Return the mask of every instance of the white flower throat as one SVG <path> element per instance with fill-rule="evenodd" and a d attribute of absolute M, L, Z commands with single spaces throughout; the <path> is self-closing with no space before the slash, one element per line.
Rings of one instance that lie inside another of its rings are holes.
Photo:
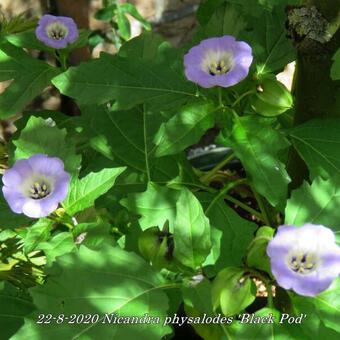
<path fill-rule="evenodd" d="M 51 193 L 51 189 L 49 185 L 44 181 L 40 181 L 42 182 L 34 182 L 31 186 L 29 193 L 30 198 L 37 200 L 40 199 L 44 198 L 50 194 Z"/>
<path fill-rule="evenodd" d="M 316 270 L 317 266 L 317 259 L 315 255 L 316 254 L 300 251 L 296 252 L 294 252 L 289 255 L 287 260 L 289 268 L 293 271 L 297 273 L 302 274 L 304 275 L 309 274 Z"/>
<path fill-rule="evenodd" d="M 29 176 L 23 184 L 22 189 L 23 194 L 28 198 L 35 200 L 43 199 L 44 198 L 51 194 L 51 193 L 54 189 L 54 180 L 48 176 L 43 175 L 35 173 L 34 173 L 30 176 Z"/>
<path fill-rule="evenodd" d="M 219 51 L 208 51 L 203 61 L 202 65 L 204 70 L 211 75 L 214 76 L 222 75 L 228 73 L 233 66 L 233 58 L 231 53 L 224 51 L 223 52 Z"/>
<path fill-rule="evenodd" d="M 65 38 L 67 36 L 68 32 L 68 28 L 63 24 L 59 22 L 55 22 L 50 24 L 46 27 L 46 30 L 48 37 L 53 39 L 56 40 L 61 40 Z"/>

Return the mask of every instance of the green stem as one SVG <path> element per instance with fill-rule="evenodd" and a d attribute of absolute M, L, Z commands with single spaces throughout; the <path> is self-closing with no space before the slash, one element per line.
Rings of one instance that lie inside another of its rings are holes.
<path fill-rule="evenodd" d="M 267 212 L 264 202 L 261 196 L 260 196 L 253 187 L 252 190 L 254 194 L 254 196 L 258 204 L 262 215 L 265 223 L 266 223 L 267 226 L 271 226 L 270 220 L 268 215 Z"/>
<path fill-rule="evenodd" d="M 62 71 L 66 71 L 67 69 L 67 62 L 66 64 L 67 55 L 64 53 L 60 51 L 56 50 L 54 50 L 54 53 L 55 57 L 60 64 Z"/>
<path fill-rule="evenodd" d="M 63 71 L 66 71 L 67 69 L 67 55 L 65 53 L 61 52 L 60 54 L 61 56 L 60 60 L 61 64 L 61 67 Z"/>
<path fill-rule="evenodd" d="M 227 192 L 231 190 L 233 188 L 239 185 L 246 183 L 246 179 L 241 179 L 227 184 L 214 198 L 206 209 L 205 212 L 206 216 L 210 210 L 219 199 L 225 196 Z"/>
<path fill-rule="evenodd" d="M 221 327 L 223 332 L 228 340 L 232 340 L 232 338 L 227 330 L 226 326 L 224 324 L 220 324 L 220 328 Z"/>
<path fill-rule="evenodd" d="M 272 285 L 268 284 L 267 286 L 266 284 L 267 292 L 267 304 L 269 308 L 273 308 L 274 305 L 273 302 Z"/>
<path fill-rule="evenodd" d="M 161 286 L 156 287 L 156 288 L 163 289 L 174 289 L 183 287 L 184 286 L 180 283 L 171 283 L 173 284 L 168 284 Z"/>
<path fill-rule="evenodd" d="M 231 153 L 223 160 L 219 163 L 211 170 L 202 176 L 201 180 L 204 184 L 208 184 L 211 178 L 213 178 L 216 173 L 220 170 L 227 164 L 235 157 L 234 153 Z"/>
<path fill-rule="evenodd" d="M 240 201 L 233 197 L 229 195 L 225 195 L 224 198 L 226 200 L 234 204 L 235 204 L 244 210 L 260 219 L 260 220 L 264 222 L 264 217 L 257 211 Z"/>
<path fill-rule="evenodd" d="M 145 108 L 143 108 L 143 124 L 144 144 L 145 162 L 146 171 L 148 182 L 151 182 L 151 178 L 149 166 L 148 153 L 147 146 L 147 142 L 146 135 L 147 137 L 146 125 Z"/>
<path fill-rule="evenodd" d="M 253 90 L 249 90 L 251 91 L 248 91 L 244 93 L 236 99 L 234 103 L 231 106 L 232 108 L 236 106 L 242 99 L 251 94 L 255 93 L 255 91 Z"/>
<path fill-rule="evenodd" d="M 219 107 L 224 107 L 223 101 L 222 88 L 220 87 L 218 87 L 218 93 Z"/>

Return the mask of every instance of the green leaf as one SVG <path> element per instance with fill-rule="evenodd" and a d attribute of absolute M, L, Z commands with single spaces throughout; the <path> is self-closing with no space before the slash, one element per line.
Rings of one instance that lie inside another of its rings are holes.
<path fill-rule="evenodd" d="M 120 8 L 118 5 L 117 16 L 117 23 L 120 35 L 125 40 L 129 40 L 131 36 L 131 29 L 129 20 L 126 16 L 121 10 L 120 12 Z"/>
<path fill-rule="evenodd" d="M 26 127 L 21 132 L 19 138 L 13 141 L 13 143 L 16 147 L 15 154 L 15 160 L 28 158 L 37 153 L 46 154 L 51 157 L 57 157 L 63 160 L 67 172 L 74 173 L 78 173 L 81 160 L 81 155 L 76 155 L 73 143 L 66 139 L 66 130 L 56 127 L 54 121 L 50 118 L 46 120 L 32 116 L 28 121 Z"/>
<path fill-rule="evenodd" d="M 209 254 L 211 249 L 210 230 L 210 226 L 208 218 L 204 214 L 203 208 L 195 196 L 187 189 L 183 187 L 176 203 L 176 217 L 173 230 L 174 238 L 174 257 L 180 262 L 186 266 L 195 269 L 201 265 Z"/>
<path fill-rule="evenodd" d="M 112 169 L 103 169 L 99 172 L 95 173 L 89 173 L 86 177 L 79 179 L 73 179 L 71 182 L 68 195 L 63 204 L 64 207 L 67 212 L 71 216 L 93 205 L 96 199 L 107 192 L 114 184 L 116 179 L 126 168 L 114 168 Z"/>
<path fill-rule="evenodd" d="M 179 103 L 188 100 L 195 95 L 195 86 L 191 83 L 185 80 L 182 75 L 172 65 L 172 58 L 164 58 L 164 53 L 172 52 L 169 47 L 165 52 L 164 48 L 157 54 L 157 58 L 150 60 L 145 60 L 139 57 L 141 53 L 139 41 L 144 37 L 140 37 L 130 40 L 135 42 L 134 52 L 124 57 L 117 55 L 113 56 L 108 54 L 102 53 L 100 58 L 86 63 L 82 63 L 79 67 L 71 67 L 68 71 L 53 79 L 53 83 L 62 93 L 76 99 L 81 105 L 102 104 L 112 100 L 116 100 L 115 109 L 128 109 L 139 104 L 148 103 L 158 108 L 167 106 L 174 101 Z"/>
<path fill-rule="evenodd" d="M 247 258 L 246 262 L 248 266 L 265 271 L 271 274 L 270 267 L 270 261 L 267 255 L 266 250 L 269 242 L 273 237 L 275 229 L 270 227 L 264 226 L 258 229 L 256 233 L 256 237 L 252 241 L 247 254 Z"/>
<path fill-rule="evenodd" d="M 285 223 L 287 224 L 302 225 L 306 223 L 321 224 L 332 228 L 339 231 L 340 229 L 340 211 L 338 207 L 340 206 L 340 190 L 339 179 L 335 178 L 334 179 L 324 180 L 320 178 L 316 178 L 311 185 L 305 182 L 301 187 L 293 192 L 291 197 L 288 201 L 285 213 Z"/>
<path fill-rule="evenodd" d="M 226 0 L 202 0 L 196 14 L 198 22 L 202 25 L 204 25 L 208 22 L 211 17 L 215 12 Z"/>
<path fill-rule="evenodd" d="M 4 119 L 20 112 L 37 96 L 50 84 L 52 78 L 56 76 L 59 72 L 59 70 L 30 56 L 21 49 L 14 46 L 5 41 L 0 44 L 0 81 L 9 80 L 13 80 L 12 82 L 0 96 L 0 118 Z"/>
<path fill-rule="evenodd" d="M 201 137 L 209 128 L 213 127 L 215 120 L 215 116 L 214 114 L 217 110 L 213 102 L 196 101 L 181 107 L 178 113 L 165 123 L 164 122 L 155 137 L 155 143 L 157 146 L 155 153 L 156 157 L 174 154 L 177 153 L 198 142 Z"/>
<path fill-rule="evenodd" d="M 179 195 L 179 191 L 175 190 L 149 182 L 147 189 L 144 193 L 131 194 L 120 202 L 125 207 L 130 211 L 142 217 L 138 220 L 143 231 L 153 226 L 163 227 L 164 223 L 168 220 L 171 228 L 173 227 L 176 216 L 176 205 Z"/>
<path fill-rule="evenodd" d="M 340 318 L 340 280 L 338 277 L 333 283 L 327 290 L 320 294 L 316 296 L 313 300 L 315 306 L 318 314 L 325 325 L 339 333 L 340 333 L 339 316 Z"/>
<path fill-rule="evenodd" d="M 255 190 L 263 196 L 274 206 L 282 205 L 286 198 L 288 185 L 290 179 L 284 165 L 279 159 L 279 153 L 289 145 L 284 136 L 271 127 L 271 120 L 249 116 L 239 118 L 235 121 L 232 133 L 228 140 L 229 144 L 232 148 L 236 155 L 241 161 L 247 173 L 249 179 L 254 186 Z"/>
<path fill-rule="evenodd" d="M 204 278 L 202 281 L 197 284 L 193 284 L 193 286 L 187 287 L 182 287 L 183 299 L 184 303 L 188 306 L 195 309 L 208 315 L 213 315 L 213 310 L 211 300 L 211 289 L 212 289 L 210 281 Z"/>
<path fill-rule="evenodd" d="M 95 13 L 95 19 L 103 21 L 110 21 L 113 17 L 117 8 L 117 6 L 116 4 L 112 4 L 112 5 L 105 7 L 99 10 Z"/>
<path fill-rule="evenodd" d="M 193 322 L 189 324 L 194 328 L 195 332 L 201 337 L 198 339 L 213 340 L 222 340 L 229 339 L 224 336 L 226 333 L 229 337 L 229 330 L 225 327 L 219 323 L 221 318 L 221 315 L 216 316 L 212 319 L 212 323 L 203 323 L 200 321 L 208 315 L 212 314 L 205 314 L 187 305 L 184 305 L 184 309 L 185 313 Z M 223 323 L 226 323 L 226 320 L 223 320 Z"/>
<path fill-rule="evenodd" d="M 38 244 L 37 249 L 41 250 L 46 254 L 47 264 L 51 264 L 59 256 L 61 256 L 71 252 L 75 249 L 75 245 L 72 234 L 69 232 L 63 232 L 56 235 L 46 242 L 42 242 Z"/>
<path fill-rule="evenodd" d="M 161 123 L 164 119 L 162 116 L 153 114 L 137 109 L 126 111 L 110 111 L 103 106 L 91 106 L 87 107 L 82 107 L 81 125 L 84 129 L 84 134 L 90 139 L 101 137 L 101 142 L 107 146 L 107 152 L 103 155 L 111 154 L 120 165 L 125 165 L 136 170 L 146 173 L 150 171 L 152 154 L 154 148 L 153 139 L 155 134 L 158 130 Z"/>
<path fill-rule="evenodd" d="M 324 309 L 325 305 L 318 300 L 318 296 L 314 298 L 305 297 L 294 295 L 292 298 L 295 314 L 297 315 L 302 313 L 306 316 L 301 325 L 292 324 L 290 330 L 292 336 L 298 337 L 302 337 L 302 333 L 307 339 L 337 339 L 339 335 L 335 331 L 331 329 L 332 324 L 330 321 L 330 327 L 328 324 L 334 314 L 329 312 L 330 308 L 326 306 L 326 311 L 321 311 Z M 323 323 L 323 319 L 328 320 Z M 333 317 L 333 322 L 335 320 Z"/>
<path fill-rule="evenodd" d="M 199 41 L 205 38 L 208 38 L 216 36 L 231 35 L 237 38 L 240 36 L 242 31 L 246 28 L 246 24 L 241 6 L 229 3 L 221 5 L 221 1 L 214 1 L 214 7 L 211 9 L 213 10 L 217 9 L 210 18 L 207 24 L 201 28 L 198 32 L 196 39 Z M 207 17 L 203 18 L 201 13 L 201 20 L 207 20 Z M 209 15 L 208 11 L 205 15 Z M 217 6 L 219 2 L 220 6 Z"/>
<path fill-rule="evenodd" d="M 334 62 L 331 68 L 331 78 L 334 80 L 340 80 L 340 48 L 339 48 L 333 57 Z"/>
<path fill-rule="evenodd" d="M 340 121 L 337 119 L 313 119 L 290 130 L 289 135 L 292 143 L 309 168 L 312 179 L 320 175 L 325 178 L 340 174 L 340 159 L 339 154 L 340 136 L 339 132 L 340 128 Z"/>
<path fill-rule="evenodd" d="M 214 311 L 220 307 L 223 314 L 227 316 L 232 316 L 242 311 L 254 301 L 256 297 L 256 285 L 250 277 L 244 278 L 244 269 L 232 267 L 228 267 L 219 272 L 214 280 L 212 290 L 212 298 Z"/>
<path fill-rule="evenodd" d="M 211 287 L 212 285 L 210 281 L 204 278 L 201 282 L 197 283 L 195 281 L 188 287 L 183 287 L 182 292 L 184 304 L 184 309 L 187 316 L 193 318 L 198 317 L 202 320 L 205 314 L 210 316 L 214 316 L 214 312 L 212 307 L 211 296 Z M 195 330 L 198 335 L 207 340 L 219 340 L 223 339 L 222 335 L 223 335 L 222 329 L 220 324 L 216 323 L 212 323 L 206 324 L 202 323 L 198 323 L 194 321 L 191 325 Z M 199 276 L 193 278 L 200 280 L 202 276 L 198 275 Z"/>
<path fill-rule="evenodd" d="M 137 337 L 142 340 L 158 340 L 172 331 L 169 327 L 163 327 L 162 321 L 157 324 L 116 324 L 102 323 L 105 313 L 114 313 L 118 316 L 134 316 L 143 317 L 146 313 L 151 316 L 165 317 L 168 306 L 167 296 L 160 290 L 164 284 L 160 276 L 156 274 L 148 264 L 135 254 L 124 251 L 117 247 L 104 246 L 99 253 L 82 246 L 78 251 L 58 258 L 48 273 L 46 284 L 30 289 L 37 311 L 25 320 L 25 324 L 13 338 L 14 340 L 23 339 L 43 339 L 47 337 L 52 340 L 62 339 L 133 339 Z M 40 325 L 36 323 L 39 314 L 48 314 L 50 313 L 56 316 L 62 314 L 69 317 L 73 314 L 99 314 L 99 320 L 95 323 L 77 323 L 71 324 L 65 321 L 60 327 L 54 320 L 49 324 Z"/>
<path fill-rule="evenodd" d="M 282 340 L 289 339 L 296 339 L 291 337 L 286 325 L 283 325 L 278 322 L 280 319 L 280 314 L 277 310 L 269 308 L 262 308 L 254 313 L 253 320 L 258 320 L 252 323 L 248 321 L 252 318 L 252 314 L 248 314 L 246 313 L 242 315 L 241 322 L 234 322 L 230 328 L 233 332 L 233 336 L 237 339 L 257 340 L 260 339 Z M 260 322 L 261 318 L 265 318 L 264 322 Z M 305 338 L 300 338 L 299 336 L 299 340 L 308 340 Z M 253 324 L 256 322 L 258 324 Z"/>
<path fill-rule="evenodd" d="M 134 5 L 130 3 L 124 3 L 119 6 L 119 10 L 123 13 L 127 13 L 129 14 L 142 24 L 143 28 L 147 30 L 151 30 L 151 24 L 146 20 L 144 18 L 138 11 Z"/>
<path fill-rule="evenodd" d="M 23 249 L 25 254 L 27 254 L 31 252 L 36 249 L 41 242 L 46 241 L 50 238 L 50 234 L 52 229 L 52 225 L 53 223 L 51 220 L 44 218 L 38 220 L 34 225 L 27 229 L 27 234 L 25 235 L 24 242 L 24 247 Z"/>
<path fill-rule="evenodd" d="M 5 282 L 0 282 L 0 303 L 1 307 L 0 314 L 0 319 L 1 339 L 8 339 L 23 325 L 24 321 L 24 317 L 29 314 L 34 310 L 34 306 L 30 300 L 25 296 L 24 296 L 20 290 L 9 284 Z"/>
<path fill-rule="evenodd" d="M 213 246 L 212 251 L 204 265 L 215 265 L 216 271 L 218 271 L 225 267 L 232 266 L 240 266 L 249 244 L 257 227 L 254 223 L 248 221 L 242 218 L 225 203 L 223 199 L 219 199 L 209 210 L 207 216 L 212 227 L 211 233 L 212 233 Z M 212 194 L 205 193 L 198 196 L 202 204 L 206 207 L 213 201 L 214 197 Z"/>
<path fill-rule="evenodd" d="M 99 220 L 97 222 L 85 223 L 80 223 L 76 225 L 72 232 L 76 240 L 87 247 L 94 250 L 100 249 L 105 241 L 110 238 L 110 232 L 111 226 L 109 223 Z"/>
<path fill-rule="evenodd" d="M 252 17 L 248 16 L 249 26 L 246 30 L 243 31 L 242 38 L 249 42 L 252 47 L 257 67 L 257 74 L 262 75 L 268 73 L 274 73 L 282 68 L 289 63 L 295 60 L 296 56 L 295 48 L 289 38 L 286 37 L 286 31 L 285 27 L 286 15 L 284 6 L 276 6 L 272 12 L 267 11 L 263 11 L 260 18 Z"/>
<path fill-rule="evenodd" d="M 31 220 L 24 215 L 22 214 L 17 214 L 11 211 L 8 204 L 4 198 L 2 194 L 0 194 L 0 229 L 15 228 L 25 225 L 27 225 Z M 2 183 L 2 181 L 0 178 L 0 182 Z"/>
<path fill-rule="evenodd" d="M 132 39 L 123 44 L 119 51 L 119 55 L 126 58 L 127 57 L 133 55 L 144 61 L 150 61 L 157 58 L 157 57 L 161 57 L 160 52 L 169 50 L 171 47 L 170 43 L 164 40 L 162 36 L 153 32 L 145 32 L 138 37 L 139 38 Z"/>

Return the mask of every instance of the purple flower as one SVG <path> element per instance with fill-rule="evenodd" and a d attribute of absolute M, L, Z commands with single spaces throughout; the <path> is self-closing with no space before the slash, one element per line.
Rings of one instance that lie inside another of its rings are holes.
<path fill-rule="evenodd" d="M 5 171 L 2 180 L 4 185 L 2 189 L 4 196 L 12 211 L 16 213 L 23 213 L 28 216 L 34 218 L 38 218 L 47 216 L 52 212 L 57 209 L 59 203 L 64 200 L 67 194 L 70 177 L 68 173 L 64 171 L 64 163 L 58 158 L 41 154 L 37 154 L 27 159 L 18 160 L 10 169 Z"/>
<path fill-rule="evenodd" d="M 340 247 L 336 245 L 334 234 L 332 230 L 321 225 L 306 224 L 301 227 L 297 227 L 293 225 L 284 225 L 279 227 L 276 235 L 269 243 L 267 249 L 267 253 L 270 258 L 272 272 L 279 285 L 284 288 L 293 290 L 300 295 L 309 296 L 314 296 L 328 288 L 334 279 L 338 277 L 340 273 Z"/>
<path fill-rule="evenodd" d="M 234 37 L 226 35 L 222 37 L 212 38 L 204 40 L 198 45 L 193 47 L 189 51 L 184 57 L 185 75 L 191 81 L 205 88 L 215 87 L 213 86 L 229 87 L 238 83 L 248 75 L 249 69 L 253 59 L 251 47 L 247 43 L 240 41 L 236 41 Z"/>
<path fill-rule="evenodd" d="M 36 29 L 36 35 L 37 39 L 41 41 L 48 46 L 56 49 L 60 49 L 64 48 L 69 44 L 74 42 L 78 37 L 78 30 L 76 24 L 72 18 L 61 16 L 43 15 L 39 21 L 38 26 Z"/>

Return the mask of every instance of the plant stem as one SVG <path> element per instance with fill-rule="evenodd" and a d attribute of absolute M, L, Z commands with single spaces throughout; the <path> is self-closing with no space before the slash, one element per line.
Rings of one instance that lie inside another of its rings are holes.
<path fill-rule="evenodd" d="M 227 338 L 228 340 L 232 340 L 232 338 L 227 330 L 226 326 L 225 325 L 221 323 L 220 326 L 221 327 L 223 332 Z"/>
<path fill-rule="evenodd" d="M 146 125 L 146 119 L 145 106 L 143 109 L 143 130 L 144 144 L 145 162 L 146 171 L 148 182 L 152 181 L 151 180 L 151 176 L 150 173 L 148 155 L 147 145 L 147 141 L 146 136 L 147 136 Z"/>
<path fill-rule="evenodd" d="M 65 53 L 55 50 L 54 49 L 54 53 L 55 57 L 60 64 L 62 71 L 66 71 L 67 70 L 67 66 L 66 61 L 67 55 Z"/>
<path fill-rule="evenodd" d="M 220 87 L 218 87 L 218 93 L 219 107 L 224 107 L 223 100 L 222 92 L 222 88 Z"/>
<path fill-rule="evenodd" d="M 264 221 L 264 219 L 262 215 L 257 211 L 254 209 L 250 207 L 244 203 L 229 195 L 225 195 L 224 198 L 226 200 L 230 202 L 235 204 L 244 210 L 260 219 L 260 220 Z"/>
<path fill-rule="evenodd" d="M 62 70 L 65 71 L 67 70 L 67 55 L 65 53 L 61 52 L 60 55 L 60 59 Z"/>
<path fill-rule="evenodd" d="M 231 106 L 232 108 L 236 106 L 242 99 L 251 94 L 255 93 L 255 91 L 253 90 L 249 90 L 251 91 L 248 91 L 244 93 L 236 99 L 234 103 Z"/>
<path fill-rule="evenodd" d="M 209 180 L 214 177 L 215 174 L 220 170 L 227 164 L 235 157 L 234 153 L 230 153 L 226 158 L 216 165 L 213 169 L 208 172 L 203 176 L 202 175 L 201 181 L 205 184 L 209 183 Z"/>
<path fill-rule="evenodd" d="M 268 284 L 266 284 L 267 292 L 267 304 L 269 308 L 273 308 L 273 298 L 272 289 L 272 285 Z"/>
<path fill-rule="evenodd" d="M 227 192 L 238 185 L 246 183 L 246 179 L 241 179 L 227 184 L 214 198 L 206 209 L 205 212 L 206 216 L 210 210 L 219 199 L 225 196 Z"/>
<path fill-rule="evenodd" d="M 266 223 L 267 226 L 271 226 L 270 220 L 268 215 L 267 212 L 264 202 L 262 198 L 256 191 L 252 186 L 252 190 L 254 194 L 254 196 L 258 204 L 262 215 L 265 223 Z"/>

